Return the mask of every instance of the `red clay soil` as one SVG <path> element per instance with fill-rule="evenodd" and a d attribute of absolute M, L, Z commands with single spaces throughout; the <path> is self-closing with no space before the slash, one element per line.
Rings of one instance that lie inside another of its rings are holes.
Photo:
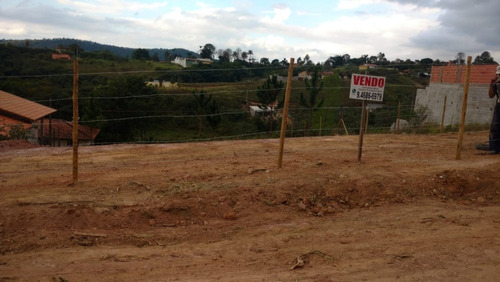
<path fill-rule="evenodd" d="M 33 144 L 25 140 L 3 140 L 5 141 L 0 141 L 0 152 L 8 151 L 11 150 L 15 150 L 33 148 L 39 147 L 39 145 Z"/>
<path fill-rule="evenodd" d="M 460 160 L 455 160 L 458 136 L 454 134 L 426 135 L 365 135 L 362 162 L 357 162 L 358 136 L 336 136 L 286 139 L 282 169 L 277 168 L 279 139 L 153 145 L 116 145 L 79 148 L 79 171 L 77 184 L 72 182 L 72 148 L 45 147 L 1 150 L 0 158 L 0 281 L 363 281 L 496 281 L 500 275 L 500 155 L 480 155 L 473 146 L 487 138 L 488 132 L 465 133 Z"/>

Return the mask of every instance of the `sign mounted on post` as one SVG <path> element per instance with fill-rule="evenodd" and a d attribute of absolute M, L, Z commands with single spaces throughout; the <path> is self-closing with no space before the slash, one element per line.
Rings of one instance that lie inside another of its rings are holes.
<path fill-rule="evenodd" d="M 365 75 L 359 74 L 352 74 L 350 92 L 350 99 L 366 100 L 371 101 L 383 101 L 383 96 L 386 79 L 385 77 Z"/>

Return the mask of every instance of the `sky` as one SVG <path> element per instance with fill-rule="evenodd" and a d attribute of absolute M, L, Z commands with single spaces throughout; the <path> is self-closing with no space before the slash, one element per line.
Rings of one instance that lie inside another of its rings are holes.
<path fill-rule="evenodd" d="M 262 0 L 203 0 L 197 1 L 174 0 L 0 0 L 0 39 L 74 38 L 123 47 L 140 48 L 183 48 L 196 52 L 208 42 L 218 49 L 252 50 L 255 59 L 265 58 L 274 59 L 304 58 L 307 53 L 314 63 L 323 62 L 331 56 L 349 54 L 353 59 L 364 55 L 375 56 L 381 52 L 389 60 L 418 60 L 424 58 L 439 59 L 443 61 L 453 60 L 460 51 L 473 59 L 485 51 L 489 52 L 496 61 L 500 62 L 500 3 L 496 0 L 330 0 L 285 1 Z"/>

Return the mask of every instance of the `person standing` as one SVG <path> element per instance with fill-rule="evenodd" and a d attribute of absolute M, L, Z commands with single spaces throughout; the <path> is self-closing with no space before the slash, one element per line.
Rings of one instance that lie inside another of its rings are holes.
<path fill-rule="evenodd" d="M 492 122 L 490 127 L 489 144 L 489 149 L 491 154 L 496 154 L 500 153 L 500 66 L 497 66 L 496 73 L 496 77 L 491 80 L 488 93 L 490 98 L 496 98 L 496 102 Z"/>

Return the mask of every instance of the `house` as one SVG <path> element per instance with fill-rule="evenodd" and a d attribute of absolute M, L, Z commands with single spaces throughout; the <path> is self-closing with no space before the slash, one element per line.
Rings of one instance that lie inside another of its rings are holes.
<path fill-rule="evenodd" d="M 56 110 L 20 97 L 4 91 L 0 91 L 0 137 L 9 138 L 16 138 L 23 137 L 32 143 L 57 146 L 66 146 L 72 144 L 72 123 L 67 121 L 56 119 L 51 119 L 50 115 L 56 111 Z M 90 145 L 101 130 L 82 125 L 78 125 L 78 136 L 79 144 L 84 145 Z M 16 134 L 16 136 L 11 135 Z"/>
<path fill-rule="evenodd" d="M 52 60 L 71 60 L 71 58 L 69 54 L 59 53 L 61 54 L 57 53 L 53 53 L 52 56 Z"/>
<path fill-rule="evenodd" d="M 268 116 L 273 112 L 273 110 L 272 108 L 268 106 L 267 108 L 262 108 L 258 106 L 254 105 L 250 106 L 249 107 L 249 112 L 252 117 L 257 116 L 263 117 Z"/>
<path fill-rule="evenodd" d="M 43 119 L 43 126 L 39 126 L 39 135 L 44 136 L 49 141 L 50 145 L 58 147 L 67 146 L 71 146 L 73 138 L 73 124 L 72 122 L 60 119 Z M 93 145 L 96 137 L 99 133 L 100 129 L 90 127 L 85 125 L 79 124 L 78 127 L 78 143 L 80 146 Z"/>
<path fill-rule="evenodd" d="M 188 58 L 176 57 L 173 62 L 174 63 L 180 65 L 185 68 L 199 63 L 208 65 L 212 63 L 213 62 L 211 59 L 197 58 Z"/>
<path fill-rule="evenodd" d="M 311 75 L 306 71 L 302 71 L 304 72 L 300 72 L 298 75 L 298 79 L 299 81 L 307 79 L 311 79 Z"/>
<path fill-rule="evenodd" d="M 286 84 L 288 80 L 288 77 L 287 76 L 283 76 L 277 75 L 277 80 L 278 82 L 282 82 Z M 298 81 L 298 76 L 292 76 L 292 81 Z M 273 75 L 268 76 L 272 79 L 272 77 Z"/>
<path fill-rule="evenodd" d="M 33 143 L 37 143 L 40 137 L 44 137 L 38 135 L 37 127 L 39 122 L 44 120 L 48 116 L 57 111 L 51 108 L 0 90 L 0 127 L 1 129 L 0 134 L 8 138 L 15 137 L 11 136 L 14 129 L 20 130 L 21 128 L 26 134 L 26 138 Z"/>
<path fill-rule="evenodd" d="M 374 69 L 378 68 L 378 66 L 374 64 L 367 63 L 359 66 L 359 70 L 363 70 Z"/>
<path fill-rule="evenodd" d="M 333 76 L 334 74 L 334 72 L 332 71 L 323 71 L 321 74 L 321 78 L 323 79 L 327 76 Z"/>
<path fill-rule="evenodd" d="M 146 82 L 147 87 L 148 86 L 159 87 L 167 88 L 178 87 L 178 83 L 177 82 L 173 83 L 169 82 L 171 81 L 169 81 L 155 80 Z"/>

